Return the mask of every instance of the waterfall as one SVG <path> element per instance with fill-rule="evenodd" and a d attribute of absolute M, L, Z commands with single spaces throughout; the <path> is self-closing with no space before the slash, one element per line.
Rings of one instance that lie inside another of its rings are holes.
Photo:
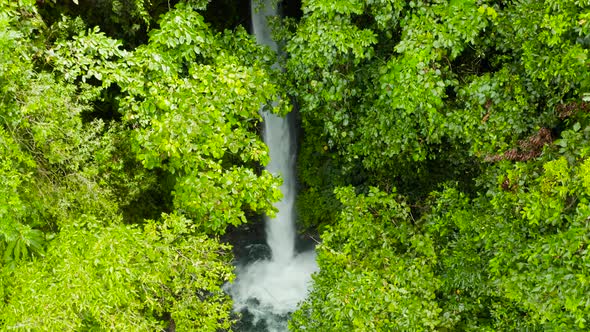
<path fill-rule="evenodd" d="M 280 188 L 284 198 L 274 206 L 279 210 L 274 220 L 267 217 L 265 218 L 266 226 L 267 241 L 272 253 L 272 260 L 277 261 L 287 261 L 293 258 L 295 246 L 295 238 L 296 234 L 294 222 L 294 206 L 296 186 L 294 170 L 295 168 L 295 141 L 293 137 L 293 127 L 290 122 L 291 117 L 281 117 L 266 111 L 262 111 L 264 122 L 263 138 L 269 148 L 270 156 L 270 161 L 266 169 L 273 174 L 282 176 L 283 182 Z"/>
<path fill-rule="evenodd" d="M 274 206 L 279 210 L 274 218 L 265 217 L 266 241 L 271 252 L 271 258 L 256 261 L 236 268 L 237 277 L 233 284 L 227 284 L 226 289 L 234 301 L 234 310 L 251 317 L 251 331 L 286 331 L 288 316 L 307 295 L 312 273 L 318 270 L 314 250 L 296 254 L 295 249 L 296 231 L 294 209 L 296 191 L 295 170 L 295 160 L 296 146 L 292 116 L 281 117 L 261 108 L 261 113 L 264 121 L 263 138 L 269 148 L 270 160 L 266 170 L 283 178 L 283 182 L 280 188 L 284 198 Z M 276 52 L 278 48 L 272 37 L 266 17 L 277 15 L 276 0 L 251 0 L 252 29 L 258 43 L 269 46 Z"/>

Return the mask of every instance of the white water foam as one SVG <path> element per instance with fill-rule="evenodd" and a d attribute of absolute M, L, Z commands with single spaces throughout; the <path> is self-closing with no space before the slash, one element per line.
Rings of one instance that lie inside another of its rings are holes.
<path fill-rule="evenodd" d="M 254 325 L 260 320 L 265 320 L 267 327 L 270 331 L 286 331 L 286 316 L 294 311 L 307 295 L 312 273 L 318 271 L 314 251 L 308 251 L 297 255 L 288 261 L 261 260 L 245 266 L 236 268 L 237 279 L 231 287 L 230 293 L 234 301 L 234 311 L 241 312 L 247 310 L 254 316 Z"/>
<path fill-rule="evenodd" d="M 307 296 L 312 274 L 318 270 L 314 251 L 295 253 L 296 229 L 294 219 L 294 204 L 296 192 L 295 171 L 295 154 L 296 146 L 293 127 L 288 117 L 281 117 L 261 109 L 264 122 L 263 138 L 269 149 L 271 162 L 266 166 L 268 171 L 283 178 L 283 183 L 280 188 L 283 194 L 283 199 L 275 205 L 279 211 L 274 219 L 265 218 L 267 241 L 272 253 L 271 260 L 259 260 L 244 266 L 237 266 L 236 271 L 237 277 L 233 284 L 227 285 L 226 289 L 234 301 L 234 311 L 239 312 L 248 311 L 253 317 L 253 326 L 263 320 L 268 331 L 287 331 L 287 318 Z M 271 38 L 271 34 L 266 17 L 277 15 L 277 9 L 273 2 L 277 0 L 265 0 L 261 2 L 253 0 L 251 6 L 253 30 L 258 42 L 269 46 L 277 52 L 277 45 Z"/>

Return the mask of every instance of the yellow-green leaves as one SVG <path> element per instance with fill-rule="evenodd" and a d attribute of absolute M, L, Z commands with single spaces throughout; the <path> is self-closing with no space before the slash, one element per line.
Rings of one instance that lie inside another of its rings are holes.
<path fill-rule="evenodd" d="M 105 330 L 135 331 L 142 330 L 162 330 L 172 325 L 181 330 L 215 331 L 220 328 L 230 328 L 229 312 L 231 303 L 221 289 L 221 285 L 231 278 L 231 269 L 224 254 L 228 248 L 211 239 L 195 234 L 192 222 L 176 215 L 166 215 L 158 222 L 148 222 L 143 231 L 137 227 L 116 225 L 88 230 L 65 226 L 51 243 L 44 258 L 17 267 L 13 272 L 3 271 L 0 278 L 13 278 L 7 285 L 7 294 L 3 299 L 5 305 L 0 313 L 3 328 L 9 329 L 17 327 L 40 331 Z"/>
<path fill-rule="evenodd" d="M 552 191 L 559 192 L 563 195 L 567 194 L 567 189 L 569 182 L 570 178 L 569 171 L 569 166 L 566 158 L 562 157 L 561 158 L 545 163 L 543 166 L 545 173 L 541 181 L 541 190 L 547 193 Z"/>
<path fill-rule="evenodd" d="M 590 158 L 588 158 L 581 164 L 580 169 L 580 176 L 582 180 L 582 184 L 584 189 L 588 192 L 590 192 Z"/>
<path fill-rule="evenodd" d="M 352 1 L 348 0 L 332 1 L 328 2 L 319 0 L 306 0 L 308 1 L 303 1 L 302 6 L 304 10 L 304 13 L 316 12 L 321 13 L 326 15 L 341 14 L 347 15 L 354 14 L 360 14 L 363 12 L 365 5 L 365 1 Z"/>
<path fill-rule="evenodd" d="M 494 20 L 498 17 L 498 13 L 497 12 L 494 8 L 487 5 L 483 5 L 478 8 L 478 11 L 480 14 L 484 14 L 488 16 L 493 20 Z"/>

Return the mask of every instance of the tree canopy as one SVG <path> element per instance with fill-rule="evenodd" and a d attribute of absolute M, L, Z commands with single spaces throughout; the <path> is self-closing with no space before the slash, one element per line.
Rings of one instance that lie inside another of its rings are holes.
<path fill-rule="evenodd" d="M 0 247 L 3 255 L 0 321 L 6 329 L 47 330 L 216 330 L 230 327 L 231 302 L 220 286 L 233 278 L 228 248 L 217 239 L 229 226 L 244 223 L 247 215 L 275 212 L 272 203 L 280 198 L 279 180 L 260 168 L 268 162 L 268 151 L 258 134 L 259 106 L 276 99 L 283 91 L 273 82 L 272 52 L 259 48 L 243 28 L 230 32 L 214 32 L 197 11 L 204 4 L 180 3 L 159 18 L 157 28 L 150 30 L 147 42 L 133 49 L 123 49 L 123 43 L 104 34 L 99 26 L 79 29 L 80 19 L 67 16 L 47 27 L 34 1 L 3 2 L 0 8 L 1 102 L 1 203 Z"/>
<path fill-rule="evenodd" d="M 586 330 L 589 317 L 588 286 L 588 190 L 585 186 L 588 138 L 588 13 L 590 3 L 582 1 L 303 1 L 303 17 L 289 30 L 287 72 L 300 105 L 305 133 L 299 169 L 304 189 L 299 200 L 303 223 L 323 228 L 318 262 L 321 270 L 315 279 L 313 292 L 290 324 L 294 330 L 467 330 Z"/>
<path fill-rule="evenodd" d="M 8 330 L 119 330 L 216 331 L 232 329 L 231 300 L 220 287 L 233 278 L 231 249 L 220 237 L 265 213 L 274 214 L 281 180 L 263 169 L 269 160 L 268 150 L 261 138 L 259 109 L 263 104 L 284 115 L 296 104 L 300 127 L 298 221 L 304 231 L 319 232 L 318 271 L 307 299 L 291 317 L 290 329 L 312 331 L 578 331 L 587 330 L 590 318 L 590 253 L 590 59 L 590 2 L 585 0 L 426 0 L 308 0 L 283 4 L 286 9 L 300 6 L 301 12 L 273 20 L 280 54 L 258 45 L 247 32 L 248 16 L 242 3 L 225 0 L 108 0 L 102 1 L 0 0 L 0 328 Z"/>

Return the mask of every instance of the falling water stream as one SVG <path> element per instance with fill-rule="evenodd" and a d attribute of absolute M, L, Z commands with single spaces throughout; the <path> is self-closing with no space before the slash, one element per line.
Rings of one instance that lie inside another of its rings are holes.
<path fill-rule="evenodd" d="M 311 279 L 311 274 L 318 270 L 314 250 L 298 253 L 295 249 L 296 232 L 294 204 L 296 192 L 295 167 L 296 144 L 292 117 L 281 117 L 271 113 L 267 110 L 261 109 L 261 113 L 264 120 L 263 138 L 270 150 L 270 161 L 267 167 L 268 171 L 283 178 L 281 189 L 284 198 L 274 206 L 279 210 L 275 218 L 265 218 L 267 244 L 271 252 L 271 258 L 259 259 L 237 267 L 236 272 L 237 277 L 233 284 L 229 284 L 226 289 L 234 301 L 234 310 L 250 317 L 249 328 L 244 329 L 252 331 L 287 331 L 287 321 L 289 314 L 296 310 L 298 304 L 305 299 Z M 271 37 L 271 33 L 267 20 L 268 16 L 277 16 L 276 0 L 252 0 L 251 7 L 253 32 L 259 44 L 267 45 L 277 52 L 278 47 Z"/>

